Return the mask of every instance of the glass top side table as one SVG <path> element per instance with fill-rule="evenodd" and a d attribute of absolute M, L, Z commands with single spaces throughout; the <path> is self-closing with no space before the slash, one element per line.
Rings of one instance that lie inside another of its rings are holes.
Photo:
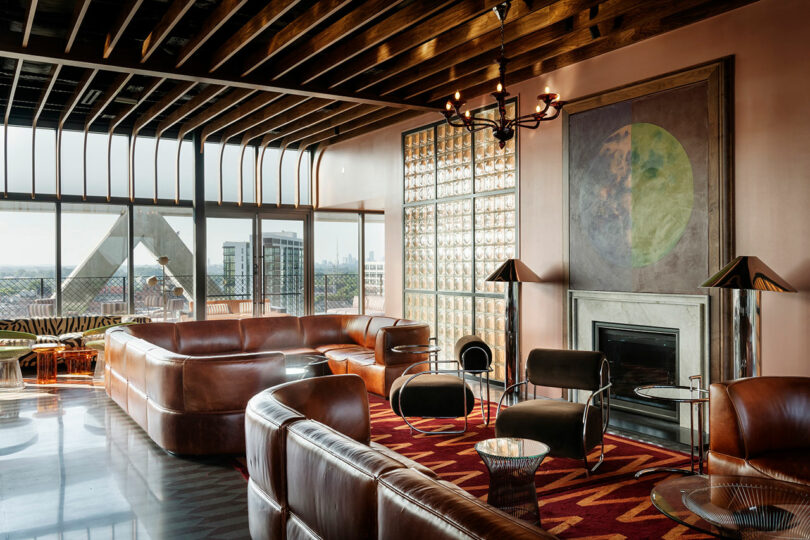
<path fill-rule="evenodd" d="M 704 438 L 705 406 L 709 400 L 709 392 L 701 387 L 702 376 L 698 375 L 690 376 L 690 386 L 665 385 L 648 385 L 636 387 L 633 391 L 639 396 L 646 399 L 688 404 L 690 412 L 690 465 L 688 469 L 683 468 L 659 467 L 649 468 L 638 471 L 634 477 L 638 478 L 647 474 L 666 472 L 684 474 L 703 474 L 703 465 L 705 458 Z"/>
<path fill-rule="evenodd" d="M 656 484 L 651 493 L 651 500 L 656 509 L 674 521 L 698 531 L 725 538 L 810 538 L 810 488 L 796 484 L 764 478 L 718 475 L 692 475 L 685 477 L 665 480 Z"/>
<path fill-rule="evenodd" d="M 433 364 L 433 369 L 438 370 L 438 353 L 441 352 L 441 348 L 437 344 L 437 338 L 431 337 L 428 344 L 416 344 L 398 345 L 391 348 L 392 352 L 403 354 L 428 354 L 429 359 Z"/>
<path fill-rule="evenodd" d="M 475 448 L 489 470 L 490 480 L 487 502 L 513 516 L 540 525 L 540 515 L 535 483 L 535 472 L 550 450 L 546 444 L 535 440 L 516 438 L 493 438 L 476 443 Z"/>

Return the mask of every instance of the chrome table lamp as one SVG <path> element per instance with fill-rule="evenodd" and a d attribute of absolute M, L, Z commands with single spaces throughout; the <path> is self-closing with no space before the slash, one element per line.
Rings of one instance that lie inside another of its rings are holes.
<path fill-rule="evenodd" d="M 701 287 L 722 288 L 733 289 L 733 332 L 734 340 L 733 375 L 735 379 L 761 375 L 761 324 L 760 320 L 761 306 L 761 291 L 788 292 L 797 292 L 794 288 L 758 258 L 754 256 L 740 256 L 731 261 L 718 272 L 701 285 Z"/>

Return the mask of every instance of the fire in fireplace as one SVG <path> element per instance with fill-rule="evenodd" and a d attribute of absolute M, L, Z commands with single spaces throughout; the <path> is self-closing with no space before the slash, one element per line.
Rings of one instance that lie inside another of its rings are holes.
<path fill-rule="evenodd" d="M 673 403 L 653 401 L 638 397 L 634 392 L 634 388 L 645 385 L 678 385 L 678 329 L 607 323 L 595 321 L 593 331 L 595 349 L 604 352 L 609 362 L 612 383 L 611 396 L 611 406 L 616 409 L 636 414 L 675 422 L 679 421 L 677 404 Z"/>

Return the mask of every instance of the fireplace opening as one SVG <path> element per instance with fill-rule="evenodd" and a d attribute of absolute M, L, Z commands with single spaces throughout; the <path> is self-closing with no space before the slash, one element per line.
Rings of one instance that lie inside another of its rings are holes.
<path fill-rule="evenodd" d="M 614 409 L 675 422 L 679 421 L 677 403 L 648 400 L 635 395 L 634 389 L 639 386 L 650 385 L 676 385 L 678 380 L 678 329 L 594 322 L 594 348 L 604 353 L 610 365 L 611 380 L 613 384 L 611 390 L 611 405 Z"/>

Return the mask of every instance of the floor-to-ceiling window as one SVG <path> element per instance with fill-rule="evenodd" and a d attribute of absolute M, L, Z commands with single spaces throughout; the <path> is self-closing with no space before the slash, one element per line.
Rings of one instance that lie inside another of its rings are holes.
<path fill-rule="evenodd" d="M 428 322 L 446 357 L 451 356 L 455 340 L 466 334 L 477 334 L 493 348 L 495 359 L 495 379 L 504 378 L 505 305 L 503 284 L 485 282 L 486 276 L 505 260 L 515 256 L 517 243 L 517 222 L 516 139 L 511 139 L 502 150 L 488 130 L 472 134 L 463 129 L 439 123 L 403 134 L 404 176 L 404 308 L 406 318 Z M 495 109 L 487 108 L 475 113 L 494 117 Z M 516 114 L 514 101 L 507 105 L 508 116 Z"/>
<path fill-rule="evenodd" d="M 365 308 L 364 313 L 371 315 L 384 315 L 385 291 L 385 233 L 384 214 L 366 214 L 363 216 L 364 226 L 363 234 L 364 258 L 363 266 L 365 287 L 364 292 L 365 300 L 364 304 Z"/>
<path fill-rule="evenodd" d="M 0 318 L 14 318 L 34 316 L 47 316 L 56 314 L 56 285 L 55 264 L 56 250 L 55 205 L 46 203 L 0 201 L 0 288 Z"/>
<path fill-rule="evenodd" d="M 315 240 L 314 249 L 315 270 L 314 291 L 314 313 L 360 313 L 360 294 L 359 219 L 357 213 L 335 213 L 319 212 L 315 214 L 314 229 Z"/>

